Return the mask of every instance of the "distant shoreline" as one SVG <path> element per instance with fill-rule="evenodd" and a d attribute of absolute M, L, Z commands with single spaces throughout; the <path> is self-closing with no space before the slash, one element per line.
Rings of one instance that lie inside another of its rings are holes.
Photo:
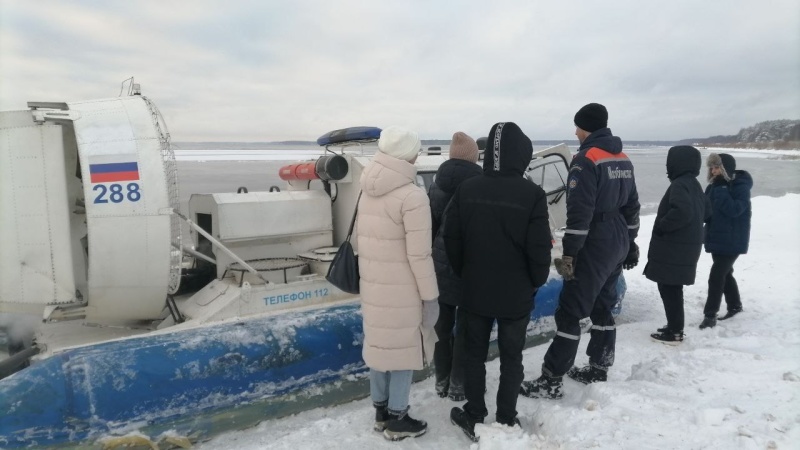
<path fill-rule="evenodd" d="M 277 146 L 302 146 L 311 149 L 322 148 L 314 141 L 276 141 L 272 142 L 173 142 L 173 148 L 180 150 L 270 150 Z M 670 147 L 676 145 L 692 145 L 699 149 L 714 149 L 722 151 L 730 150 L 764 152 L 788 152 L 787 155 L 800 151 L 800 141 L 796 146 L 787 148 L 761 148 L 751 147 L 744 143 L 739 146 L 731 145 L 697 144 L 683 144 L 673 141 L 629 141 L 623 140 L 623 144 L 627 147 L 645 147 L 649 146 L 658 147 Z M 564 143 L 571 147 L 579 147 L 578 140 L 532 140 L 533 146 L 546 146 Z M 449 145 L 451 140 L 422 140 L 423 147 Z"/>

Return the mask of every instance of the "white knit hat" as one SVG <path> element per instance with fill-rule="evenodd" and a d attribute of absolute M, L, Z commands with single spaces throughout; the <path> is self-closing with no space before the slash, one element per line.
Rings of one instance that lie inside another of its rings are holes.
<path fill-rule="evenodd" d="M 421 147 L 421 143 L 417 133 L 405 129 L 397 126 L 391 126 L 382 130 L 378 142 L 378 149 L 385 154 L 401 160 L 410 161 L 419 154 Z"/>

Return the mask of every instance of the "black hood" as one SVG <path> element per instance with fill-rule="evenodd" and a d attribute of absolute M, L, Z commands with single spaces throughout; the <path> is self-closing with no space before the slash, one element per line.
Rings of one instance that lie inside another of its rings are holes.
<path fill-rule="evenodd" d="M 461 182 L 473 176 L 481 174 L 481 168 L 475 163 L 459 159 L 449 159 L 441 164 L 436 174 L 435 183 L 442 191 L 452 195 Z"/>
<path fill-rule="evenodd" d="M 734 178 L 732 182 L 733 185 L 737 185 L 741 184 L 746 186 L 748 189 L 752 189 L 754 183 L 751 175 L 747 171 L 741 170 L 736 170 Z"/>
<path fill-rule="evenodd" d="M 727 174 L 733 175 L 736 171 L 736 163 L 735 159 L 732 155 L 724 153 L 719 154 L 723 168 L 724 168 Z"/>
<path fill-rule="evenodd" d="M 618 137 L 614 136 L 609 128 L 602 128 L 590 134 L 581 145 L 579 151 L 595 147 L 602 149 L 613 154 L 618 154 L 622 152 L 623 145 L 621 139 Z"/>
<path fill-rule="evenodd" d="M 668 178 L 673 180 L 684 174 L 689 174 L 695 177 L 699 175 L 702 163 L 702 158 L 700 152 L 692 146 L 675 146 L 670 148 L 668 152 L 666 165 Z"/>
<path fill-rule="evenodd" d="M 488 135 L 487 146 L 484 155 L 483 169 L 486 174 L 498 173 L 515 174 L 522 176 L 530 163 L 533 151 L 532 142 L 514 122 L 501 122 L 492 126 Z"/>

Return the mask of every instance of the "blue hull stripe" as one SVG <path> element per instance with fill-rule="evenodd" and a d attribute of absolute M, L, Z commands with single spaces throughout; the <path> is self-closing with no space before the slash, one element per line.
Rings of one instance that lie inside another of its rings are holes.
<path fill-rule="evenodd" d="M 94 440 L 132 422 L 159 426 L 174 423 L 187 423 L 187 417 L 236 407 L 286 395 L 350 378 L 367 370 L 362 359 L 363 330 L 360 309 L 357 303 L 225 323 L 210 327 L 135 338 L 74 349 L 51 357 L 0 381 L 0 448 L 17 448 L 31 445 L 48 446 Z M 532 319 L 553 316 L 562 284 L 561 278 L 551 280 L 538 291 Z M 208 436 L 213 431 L 181 429 L 176 425 L 176 432 Z M 624 295 L 624 279 L 620 281 L 619 298 Z"/>

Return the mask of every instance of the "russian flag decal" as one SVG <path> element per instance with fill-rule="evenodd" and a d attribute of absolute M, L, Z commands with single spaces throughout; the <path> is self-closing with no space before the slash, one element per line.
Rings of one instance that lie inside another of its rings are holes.
<path fill-rule="evenodd" d="M 89 164 L 90 179 L 91 183 L 104 183 L 109 182 L 132 181 L 139 180 L 139 172 L 138 163 L 133 160 L 128 162 L 121 162 L 94 164 Z"/>

